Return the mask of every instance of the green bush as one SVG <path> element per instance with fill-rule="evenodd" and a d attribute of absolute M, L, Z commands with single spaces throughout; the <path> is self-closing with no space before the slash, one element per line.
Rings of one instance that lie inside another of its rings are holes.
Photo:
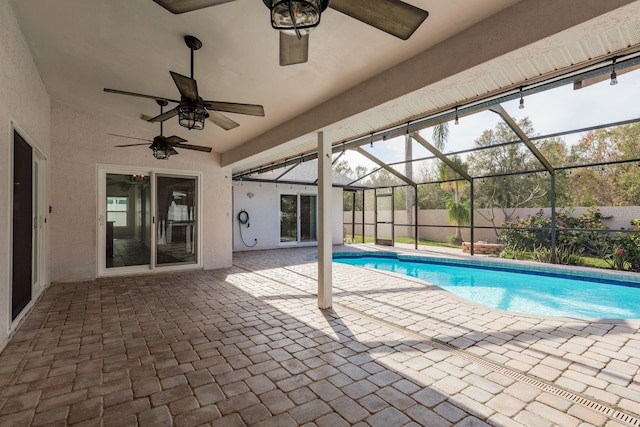
<path fill-rule="evenodd" d="M 561 207 L 556 213 L 556 261 L 561 264 L 579 265 L 582 257 L 592 257 L 605 260 L 611 268 L 640 271 L 640 218 L 630 221 L 635 232 L 623 233 L 613 233 L 598 231 L 608 229 L 601 222 L 608 217 L 602 214 L 599 209 L 591 208 L 577 218 L 573 216 L 574 209 Z M 544 217 L 542 209 L 535 214 L 505 222 L 499 239 L 505 246 L 502 258 L 533 259 L 542 262 L 551 262 L 551 218 Z"/>

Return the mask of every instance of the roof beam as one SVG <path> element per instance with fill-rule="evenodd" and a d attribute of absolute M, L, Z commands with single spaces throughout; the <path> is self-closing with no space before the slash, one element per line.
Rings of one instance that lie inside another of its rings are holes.
<path fill-rule="evenodd" d="M 554 167 L 550 163 L 531 141 L 521 128 L 517 124 L 513 118 L 507 113 L 501 105 L 495 105 L 490 108 L 491 111 L 499 115 L 505 122 L 516 134 L 533 154 L 541 163 L 550 174 L 554 174 Z"/>
<path fill-rule="evenodd" d="M 399 172 L 389 166 L 381 160 L 359 147 L 355 149 L 356 151 L 385 170 L 394 175 L 409 185 L 416 187 L 416 183 Z"/>
<path fill-rule="evenodd" d="M 433 154 L 466 180 L 471 183 L 472 177 L 458 165 L 443 154 L 442 152 L 432 145 L 417 133 L 411 134 L 411 137 L 417 141 Z"/>

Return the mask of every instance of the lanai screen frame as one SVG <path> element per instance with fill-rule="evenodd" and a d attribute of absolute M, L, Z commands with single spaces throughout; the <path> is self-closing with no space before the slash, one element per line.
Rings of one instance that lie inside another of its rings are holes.
<path fill-rule="evenodd" d="M 378 235 L 374 209 L 374 223 L 366 224 L 364 191 L 385 188 L 412 187 L 414 196 L 414 212 L 415 224 L 396 224 L 393 219 L 392 230 L 397 226 L 414 227 L 414 236 L 415 248 L 418 249 L 419 227 L 457 227 L 453 225 L 435 225 L 419 224 L 418 213 L 418 185 L 437 184 L 454 181 L 467 181 L 470 186 L 470 226 L 461 226 L 470 230 L 471 255 L 474 255 L 474 229 L 515 229 L 528 230 L 526 228 L 474 226 L 474 180 L 536 173 L 549 173 L 551 188 L 551 225 L 548 229 L 551 235 L 551 263 L 556 263 L 556 234 L 559 230 L 556 224 L 556 211 L 555 180 L 557 171 L 640 162 L 640 158 L 588 163 L 578 165 L 554 166 L 540 153 L 532 141 L 640 122 L 640 117 L 632 119 L 559 132 L 551 134 L 531 137 L 527 136 L 501 105 L 504 102 L 579 81 L 590 79 L 601 79 L 609 74 L 612 65 L 607 61 L 615 61 L 618 70 L 640 66 L 640 51 L 634 51 L 622 58 L 613 56 L 587 69 L 583 69 L 526 86 L 519 86 L 514 90 L 499 95 L 463 105 L 450 106 L 421 119 L 410 120 L 403 124 L 378 130 L 367 135 L 333 144 L 333 153 L 338 154 L 333 160 L 334 165 L 346 150 L 354 150 L 380 166 L 365 175 L 346 184 L 332 185 L 354 194 L 352 208 L 355 209 L 355 192 L 362 192 L 363 208 L 362 215 L 363 243 L 366 225 L 374 225 L 374 236 Z M 494 145 L 445 153 L 441 152 L 419 135 L 418 131 L 424 129 L 479 112 L 488 110 L 498 114 L 520 139 Z M 511 144 L 524 144 L 545 168 L 523 171 L 512 171 L 504 173 L 480 176 L 470 176 L 449 160 L 449 156 L 490 149 Z M 297 156 L 234 174 L 232 179 L 238 181 L 249 181 L 307 185 L 317 185 L 317 179 L 312 182 L 286 179 L 286 175 L 300 163 L 317 159 L 317 151 L 311 151 Z M 431 152 L 432 156 L 415 159 L 386 163 L 360 148 L 365 145 L 403 135 L 417 141 Z M 392 167 L 415 162 L 439 158 L 460 175 L 459 179 L 422 182 L 415 182 Z M 373 187 L 358 182 L 383 169 L 405 182 L 404 184 Z M 561 228 L 567 231 L 584 231 L 637 233 L 637 230 L 621 229 L 581 229 Z M 266 179 L 255 176 L 281 168 L 289 168 L 275 179 Z M 352 214 L 352 236 L 355 236 L 355 210 Z"/>

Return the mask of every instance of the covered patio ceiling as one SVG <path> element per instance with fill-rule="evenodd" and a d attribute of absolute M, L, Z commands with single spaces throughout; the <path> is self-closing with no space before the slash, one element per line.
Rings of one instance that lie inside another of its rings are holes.
<path fill-rule="evenodd" d="M 182 38 L 189 33 L 203 41 L 203 47 L 195 54 L 195 75 L 200 93 L 207 99 L 264 105 L 266 117 L 230 115 L 241 126 L 226 132 L 208 121 L 204 131 L 185 131 L 175 119 L 167 121 L 164 134 L 184 136 L 192 144 L 209 146 L 220 155 L 220 163 L 237 173 L 290 157 L 312 152 L 317 148 L 316 132 L 323 130 L 335 144 L 453 109 L 458 106 L 517 90 L 518 87 L 632 52 L 640 43 L 640 2 L 625 0 L 596 0 L 538 1 L 488 0 L 477 2 L 443 0 L 407 1 L 429 11 L 430 16 L 409 40 L 404 42 L 330 9 L 323 16 L 321 25 L 311 34 L 310 59 L 307 64 L 279 67 L 277 57 L 277 33 L 269 26 L 268 11 L 259 0 L 239 0 L 194 12 L 174 16 L 152 1 L 136 2 L 95 0 L 43 2 L 35 0 L 10 0 L 50 95 L 56 101 L 130 121 L 140 129 L 139 137 L 152 137 L 158 133 L 157 125 L 139 120 L 140 113 L 155 115 L 157 108 L 153 100 L 103 93 L 105 87 L 175 99 L 177 91 L 168 71 L 189 74 L 189 51 Z"/>

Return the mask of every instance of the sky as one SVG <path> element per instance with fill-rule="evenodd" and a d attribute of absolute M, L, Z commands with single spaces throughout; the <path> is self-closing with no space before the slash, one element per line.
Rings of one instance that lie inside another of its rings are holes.
<path fill-rule="evenodd" d="M 568 85 L 524 97 L 525 109 L 519 109 L 519 98 L 502 104 L 505 110 L 517 121 L 524 117 L 529 117 L 533 124 L 536 134 L 543 135 L 636 118 L 640 118 L 640 102 L 638 102 L 640 91 L 640 69 L 626 73 L 618 73 L 618 84 L 612 86 L 608 80 L 574 91 L 572 85 Z M 458 126 L 449 121 L 449 138 L 444 153 L 473 148 L 473 142 L 486 130 L 494 128 L 501 120 L 497 114 L 487 111 L 461 118 Z M 367 145 L 362 147 L 387 163 L 404 159 L 404 136 L 376 143 L 372 149 Z M 361 164 L 369 169 L 375 165 L 355 152 L 347 151 L 341 159 L 346 159 L 353 168 Z M 577 143 L 585 133 L 579 133 L 561 137 L 569 145 Z M 414 143 L 414 158 L 431 155 L 424 148 Z M 432 141 L 431 128 L 419 132 L 426 140 Z"/>

